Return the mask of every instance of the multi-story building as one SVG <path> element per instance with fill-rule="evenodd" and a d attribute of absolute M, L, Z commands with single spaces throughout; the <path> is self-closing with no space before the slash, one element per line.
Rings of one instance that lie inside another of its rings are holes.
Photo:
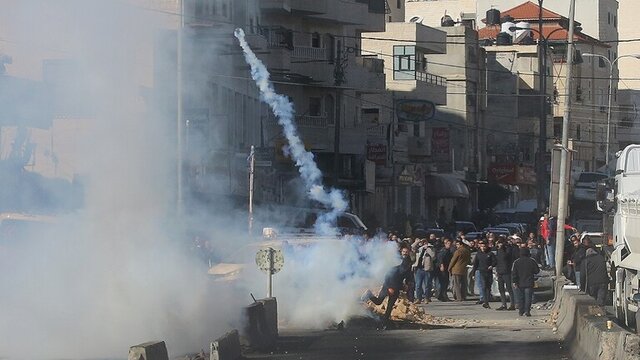
<path fill-rule="evenodd" d="M 619 60 L 618 65 L 619 70 L 618 75 L 620 79 L 618 92 L 619 104 L 619 108 L 612 108 L 613 113 L 618 115 L 618 120 L 612 127 L 615 137 L 618 141 L 617 148 L 622 148 L 629 144 L 638 143 L 640 135 L 640 64 L 635 56 L 640 55 L 640 42 L 634 41 L 625 41 L 618 44 L 620 56 L 628 56 Z M 626 0 L 619 3 L 619 14 L 618 27 L 620 39 L 626 40 L 638 38 L 637 14 L 640 12 L 640 3 Z"/>
<path fill-rule="evenodd" d="M 261 103 L 257 89 L 250 77 L 248 67 L 233 35 L 234 28 L 240 27 L 244 29 L 251 47 L 268 68 L 277 91 L 289 97 L 295 107 L 295 122 L 305 146 L 314 153 L 315 159 L 324 175 L 326 183 L 348 191 L 352 211 L 361 214 L 367 194 L 366 161 L 366 128 L 362 94 L 385 91 L 382 61 L 361 56 L 360 33 L 383 31 L 385 26 L 386 4 L 385 0 L 351 0 L 338 2 L 325 0 L 192 0 L 185 2 L 185 60 L 184 117 L 187 122 L 186 135 L 187 159 L 191 164 L 187 176 L 199 193 L 215 196 L 230 194 L 243 199 L 248 193 L 246 157 L 252 144 L 257 148 L 256 203 L 301 204 L 305 195 L 295 185 L 299 177 L 296 167 L 284 153 L 287 143 L 280 126 L 266 105 Z M 374 178 L 370 176 L 368 189 L 372 190 Z"/>
<path fill-rule="evenodd" d="M 442 54 L 446 52 L 446 33 L 442 31 L 413 22 L 392 22 L 386 24 L 386 32 L 379 34 L 363 34 L 362 53 L 384 61 L 387 94 L 373 94 L 367 97 L 371 110 L 376 109 L 381 115 L 376 123 L 371 123 L 369 133 L 369 158 L 374 161 L 378 159 L 377 178 L 379 179 L 376 200 L 376 209 L 389 209 L 390 213 L 385 216 L 388 220 L 393 215 L 408 216 L 415 221 L 419 219 L 428 218 L 427 197 L 438 190 L 426 186 L 429 179 L 428 172 L 437 173 L 436 163 L 451 164 L 451 150 L 449 126 L 433 120 L 440 116 L 436 109 L 436 105 L 443 105 L 447 103 L 446 78 L 431 73 L 428 58 L 431 54 Z M 377 158 L 377 149 L 391 149 L 388 158 Z M 444 172 L 451 172 L 450 166 Z"/>
<path fill-rule="evenodd" d="M 574 141 L 574 170 L 595 170 L 604 164 L 604 157 L 606 126 L 606 95 L 608 84 L 608 71 L 605 67 L 604 60 L 592 57 L 582 56 L 580 54 L 596 54 L 606 56 L 610 46 L 577 30 L 575 35 L 576 47 L 576 62 L 574 70 L 574 87 L 570 132 L 569 137 Z M 515 143 L 505 142 L 503 137 L 496 145 L 500 148 L 502 142 L 508 151 L 501 154 L 492 149 L 489 154 L 493 156 L 503 157 L 512 162 L 533 162 L 537 143 L 540 105 L 537 90 L 539 78 L 538 71 L 538 51 L 535 45 L 487 46 L 487 53 L 496 53 L 495 60 L 501 59 L 501 71 L 508 70 L 514 82 L 511 92 L 517 95 L 518 101 L 511 104 L 517 108 L 509 110 L 509 104 L 505 103 L 490 109 L 511 112 L 518 115 L 517 125 L 525 127 L 513 128 Z M 553 104 L 553 122 L 547 122 L 547 150 L 553 145 L 551 139 L 561 137 L 561 127 L 565 101 L 563 97 L 565 83 L 566 57 L 567 18 L 543 8 L 543 34 L 548 41 L 547 62 L 553 66 L 547 68 L 547 93 Z M 539 7 L 529 2 L 501 13 L 501 19 L 509 15 L 514 23 L 531 21 L 538 18 Z M 501 30 L 499 26 L 490 26 L 480 30 L 480 38 L 490 40 L 495 39 Z M 500 89 L 506 89 L 503 85 L 493 87 L 489 79 L 489 101 L 499 95 L 508 98 Z M 509 119 L 501 119 L 497 115 L 492 118 L 497 122 L 494 126 L 501 129 L 507 129 Z M 512 50 L 522 54 L 521 50 L 525 50 L 525 55 L 509 54 Z M 496 71 L 490 79 L 500 77 L 501 73 Z M 531 33 L 534 40 L 539 37 L 535 31 Z"/>

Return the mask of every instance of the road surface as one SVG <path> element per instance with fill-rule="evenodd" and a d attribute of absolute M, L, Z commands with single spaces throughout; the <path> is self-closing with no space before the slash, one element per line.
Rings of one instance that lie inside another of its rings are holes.
<path fill-rule="evenodd" d="M 370 321 L 361 321 L 342 330 L 311 331 L 305 330 L 282 329 L 279 349 L 269 354 L 245 354 L 248 359 L 315 359 L 319 360 L 336 359 L 421 359 L 444 359 L 448 360 L 467 359 L 481 360 L 516 359 L 538 359 L 542 360 L 563 359 L 570 359 L 568 351 L 546 321 L 549 317 L 550 311 L 533 309 L 531 318 L 518 317 L 517 311 L 495 311 L 500 303 L 491 303 L 493 309 L 485 309 L 471 301 L 461 303 L 447 303 L 435 302 L 424 306 L 428 314 L 452 318 L 468 324 L 466 327 L 452 327 L 446 326 L 425 329 L 404 327 L 396 330 L 381 331 L 376 329 Z"/>

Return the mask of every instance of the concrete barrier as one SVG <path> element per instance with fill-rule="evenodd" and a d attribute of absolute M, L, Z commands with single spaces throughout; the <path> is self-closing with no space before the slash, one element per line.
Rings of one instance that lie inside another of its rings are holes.
<path fill-rule="evenodd" d="M 271 350 L 276 347 L 278 338 L 278 331 L 277 302 L 275 298 L 270 298 L 266 299 L 261 299 L 248 306 L 245 307 L 244 311 L 246 320 L 243 334 L 247 341 L 250 347 L 260 350 Z"/>
<path fill-rule="evenodd" d="M 133 346 L 130 347 L 128 356 L 128 360 L 169 360 L 166 346 L 163 341 L 157 342 L 149 342 Z"/>
<path fill-rule="evenodd" d="M 210 360 L 236 360 L 242 358 L 240 343 L 239 334 L 237 330 L 233 330 L 211 343 L 210 352 Z"/>
<path fill-rule="evenodd" d="M 607 322 L 610 318 L 603 309 L 596 304 L 593 298 L 585 294 L 581 294 L 576 290 L 562 289 L 567 280 L 561 278 L 556 284 L 556 301 L 552 313 L 552 320 L 559 333 L 569 347 L 573 358 L 589 360 L 628 360 L 640 358 L 640 336 L 632 334 L 628 332 L 614 323 L 611 329 L 607 329 Z"/>

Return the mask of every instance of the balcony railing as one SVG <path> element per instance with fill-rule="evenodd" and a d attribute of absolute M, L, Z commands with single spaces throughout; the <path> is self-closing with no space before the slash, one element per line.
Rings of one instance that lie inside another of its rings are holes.
<path fill-rule="evenodd" d="M 327 127 L 328 123 L 326 116 L 316 116 L 303 115 L 299 116 L 296 116 L 296 122 L 299 127 L 303 127 L 322 128 Z"/>
<path fill-rule="evenodd" d="M 258 32 L 264 36 L 267 41 L 269 48 L 280 48 L 293 49 L 293 31 L 283 27 L 277 26 L 273 27 L 260 27 Z"/>
<path fill-rule="evenodd" d="M 326 60 L 327 58 L 326 48 L 302 47 L 297 46 L 293 48 L 292 57 L 307 59 L 318 60 Z"/>
<path fill-rule="evenodd" d="M 440 86 L 446 86 L 447 82 L 446 78 L 425 72 L 417 71 L 415 73 L 415 79 L 419 81 L 425 82 L 429 84 Z"/>

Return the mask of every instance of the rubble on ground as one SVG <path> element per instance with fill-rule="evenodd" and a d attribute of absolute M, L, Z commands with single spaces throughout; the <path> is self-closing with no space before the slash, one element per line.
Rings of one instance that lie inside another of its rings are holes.
<path fill-rule="evenodd" d="M 427 314 L 424 309 L 408 300 L 406 293 L 401 292 L 400 296 L 394 305 L 391 315 L 391 320 L 405 322 L 428 325 L 440 325 L 451 324 L 455 322 L 453 319 L 437 317 Z M 388 298 L 383 301 L 382 305 L 375 305 L 372 301 L 368 301 L 363 305 L 370 311 L 380 316 L 384 315 L 387 306 Z"/>

